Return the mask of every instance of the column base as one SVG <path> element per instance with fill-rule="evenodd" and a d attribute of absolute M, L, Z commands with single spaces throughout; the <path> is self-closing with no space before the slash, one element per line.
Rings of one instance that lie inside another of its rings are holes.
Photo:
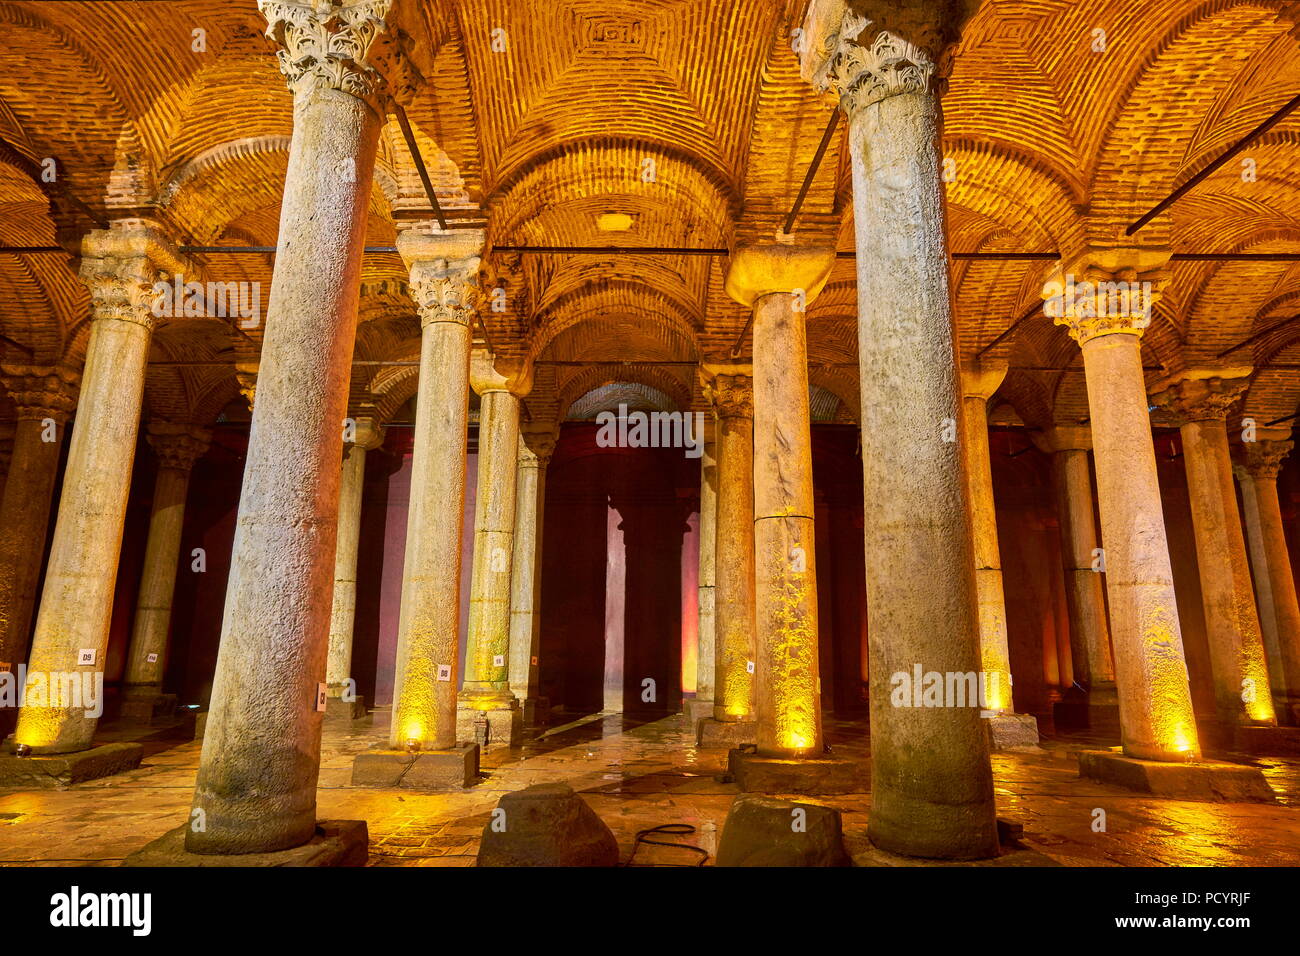
<path fill-rule="evenodd" d="M 1259 769 L 1239 764 L 1214 761 L 1202 761 L 1183 763 L 1155 761 L 1129 757 L 1118 751 L 1083 751 L 1079 753 L 1080 776 L 1100 782 L 1158 796 L 1186 800 L 1221 802 L 1253 802 L 1276 803 L 1276 797 Z"/>
<path fill-rule="evenodd" d="M 1236 752 L 1257 755 L 1269 755 L 1300 756 L 1300 727 L 1252 726 L 1239 726 L 1234 728 L 1232 748 Z"/>
<path fill-rule="evenodd" d="M 1278 697 L 1274 697 L 1274 703 L 1277 719 L 1280 725 L 1291 727 L 1300 726 L 1300 700 Z"/>
<path fill-rule="evenodd" d="M 0 788 L 56 788 L 101 778 L 132 770 L 139 766 L 143 756 L 143 746 L 137 743 L 108 743 L 75 753 L 38 755 L 19 757 L 14 754 L 11 740 L 0 755 Z"/>
<path fill-rule="evenodd" d="M 687 718 L 689 727 L 697 728 L 700 720 L 714 716 L 714 701 L 697 698 L 690 698 L 683 701 L 683 712 Z"/>
<path fill-rule="evenodd" d="M 762 756 L 751 750 L 733 749 L 728 753 L 728 772 L 741 791 L 771 794 L 807 794 L 812 795 L 868 792 L 869 776 L 866 766 L 840 758 L 786 758 Z"/>
<path fill-rule="evenodd" d="M 757 724 L 755 720 L 733 721 L 725 721 L 709 716 L 698 719 L 696 726 L 696 735 L 697 745 L 702 748 L 720 748 L 733 749 L 745 744 L 755 744 L 757 734 Z"/>
<path fill-rule="evenodd" d="M 1087 729 L 1102 735 L 1119 737 L 1120 729 L 1117 693 L 1112 685 L 1108 688 L 1066 693 L 1065 698 L 1053 705 L 1053 715 L 1056 726 L 1064 730 L 1078 730 Z"/>
<path fill-rule="evenodd" d="M 447 750 L 411 752 L 385 749 L 367 751 L 357 755 L 354 760 L 351 785 L 357 787 L 395 788 L 433 791 L 460 790 L 475 784 L 478 778 L 480 748 L 477 744 L 459 743 Z"/>
<path fill-rule="evenodd" d="M 125 867 L 194 867 L 198 868 L 249 867 L 362 867 L 368 861 L 368 828 L 365 820 L 342 821 L 318 821 L 315 836 L 304 845 L 280 851 L 231 855 L 191 853 L 185 849 L 185 836 L 191 824 L 184 823 L 126 857 L 121 865 Z"/>
<path fill-rule="evenodd" d="M 774 799 L 756 794 L 742 793 L 733 801 L 722 830 L 715 865 L 719 867 L 847 867 L 852 863 L 844 846 L 840 811 L 832 808 Z M 805 828 L 800 831 L 793 830 L 791 823 L 795 809 L 803 811 Z"/>
<path fill-rule="evenodd" d="M 150 724 L 173 720 L 178 704 L 178 697 L 174 694 L 155 694 L 135 696 L 128 694 L 121 699 L 118 715 L 119 719 L 125 722 Z"/>
<path fill-rule="evenodd" d="M 614 834 L 595 812 L 567 785 L 558 783 L 538 784 L 502 796 L 497 806 L 502 812 L 505 828 L 498 828 L 491 819 L 484 827 L 476 864 L 481 867 L 615 867 L 619 860 L 619 848 Z"/>
<path fill-rule="evenodd" d="M 504 701 L 489 708 L 480 703 L 459 702 L 457 709 L 457 740 L 472 741 L 482 746 L 481 731 L 478 723 L 480 716 L 486 717 L 488 727 L 487 745 L 501 744 L 509 746 L 517 746 L 522 743 L 524 718 L 517 699 L 511 697 L 508 704 Z"/>
<path fill-rule="evenodd" d="M 999 751 L 1038 746 L 1039 740 L 1037 721 L 1032 715 L 1009 713 L 1011 714 L 998 714 L 984 719 L 986 736 L 992 751 Z"/>
<path fill-rule="evenodd" d="M 368 713 L 364 696 L 357 696 L 351 701 L 346 701 L 340 697 L 327 697 L 326 702 L 325 716 L 327 720 L 355 720 L 364 719 Z"/>
<path fill-rule="evenodd" d="M 545 726 L 549 723 L 550 715 L 550 702 L 548 697 L 530 697 L 525 699 L 522 706 L 523 722 L 525 727 Z"/>

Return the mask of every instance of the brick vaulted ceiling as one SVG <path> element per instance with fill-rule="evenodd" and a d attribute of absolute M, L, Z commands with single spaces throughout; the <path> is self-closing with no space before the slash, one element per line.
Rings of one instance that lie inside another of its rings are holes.
<path fill-rule="evenodd" d="M 391 28 L 424 82 L 402 95 L 443 206 L 452 217 L 488 219 L 485 279 L 506 291 L 505 310 L 484 312 L 494 346 L 538 361 L 527 417 L 551 421 L 590 390 L 615 382 L 639 382 L 681 404 L 700 402 L 693 362 L 726 357 L 748 318 L 723 292 L 725 256 L 578 256 L 497 251 L 505 245 L 725 246 L 773 236 L 792 204 L 835 104 L 802 81 L 791 37 L 805 10 L 800 0 L 397 0 Z M 1232 0 L 984 0 L 957 49 L 945 104 L 950 246 L 953 251 L 1050 252 L 1085 241 L 1108 241 L 1300 92 L 1299 3 Z M 274 245 L 292 121 L 291 103 L 254 0 L 0 3 L 0 245 L 67 246 L 92 223 L 80 203 L 104 219 L 148 210 L 195 245 Z M 1151 378 L 1206 363 L 1255 366 L 1244 412 L 1270 418 L 1295 413 L 1300 402 L 1300 320 L 1300 263 L 1257 261 L 1177 262 L 1143 349 Z M 1299 110 L 1247 147 L 1254 180 L 1234 158 L 1143 230 L 1144 242 L 1167 242 L 1175 252 L 1300 252 L 1300 114 Z M 174 319 L 157 329 L 146 389 L 149 417 L 208 422 L 239 395 L 236 370 L 255 366 L 262 331 L 240 329 L 234 320 Z M 0 253 L 0 362 L 77 362 L 85 346 L 89 301 L 68 255 Z M 352 391 L 353 408 L 392 415 L 415 392 L 419 329 L 399 258 L 383 252 L 367 255 Z M 1062 330 L 1038 315 L 985 354 L 1010 360 L 1002 417 L 1037 425 L 1087 414 L 1077 349 Z M 1044 262 L 955 260 L 952 269 L 960 352 L 969 358 L 1004 332 L 1039 299 Z M 853 417 L 857 402 L 854 265 L 843 258 L 809 314 L 811 381 Z M 799 215 L 799 235 L 853 250 L 851 189 L 842 123 Z M 383 132 L 366 243 L 392 246 L 395 216 L 427 204 L 395 120 Z M 264 254 L 194 256 L 208 279 L 270 282 L 272 257 Z M 610 212 L 631 219 L 625 231 L 601 231 L 596 222 Z M 38 175 L 48 157 L 58 164 L 55 185 Z M 1225 358 L 1222 350 L 1280 324 Z"/>

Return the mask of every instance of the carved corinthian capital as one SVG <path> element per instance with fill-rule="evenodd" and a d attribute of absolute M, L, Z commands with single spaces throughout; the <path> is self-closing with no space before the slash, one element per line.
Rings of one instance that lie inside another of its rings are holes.
<path fill-rule="evenodd" d="M 458 230 L 454 232 L 434 233 L 412 228 L 399 232 L 397 247 L 408 268 L 410 293 L 420 315 L 422 327 L 438 322 L 451 322 L 471 326 L 479 298 L 479 276 L 484 236 L 482 230 Z"/>
<path fill-rule="evenodd" d="M 0 366 L 0 384 L 10 395 L 15 405 L 18 420 L 43 420 L 49 417 L 60 424 L 64 423 L 75 408 L 80 384 L 80 373 L 63 366 Z"/>
<path fill-rule="evenodd" d="M 83 238 L 80 276 L 89 289 L 93 305 L 92 318 L 96 320 L 113 319 L 136 323 L 152 330 L 158 300 L 157 283 L 171 275 L 191 272 L 168 237 L 154 224 L 145 220 L 119 220 L 112 223 L 109 229 L 92 231 Z"/>
<path fill-rule="evenodd" d="M 206 453 L 211 443 L 211 433 L 208 429 L 181 423 L 154 422 L 147 425 L 146 438 L 158 460 L 159 467 L 188 472 L 193 468 L 194 463 Z"/>
<path fill-rule="evenodd" d="M 890 2 L 875 0 L 812 0 L 804 21 L 801 60 L 803 76 L 818 89 L 831 91 L 839 96 L 841 108 L 849 114 L 897 94 L 939 92 L 949 71 L 948 52 L 958 38 L 961 25 L 969 15 L 970 4 L 953 0 L 906 0 Z"/>
<path fill-rule="evenodd" d="M 1170 250 L 1162 248 L 1090 248 L 1060 264 L 1049 267 L 1042 291 L 1045 314 L 1057 324 L 1065 326 L 1079 345 L 1103 335 L 1124 333 L 1141 336 L 1152 320 L 1154 306 L 1169 279 L 1168 264 Z"/>
<path fill-rule="evenodd" d="M 1202 372 L 1190 373 L 1150 396 L 1152 404 L 1169 410 L 1180 423 L 1200 421 L 1225 420 L 1250 385 L 1250 368 L 1217 370 L 1211 373 Z"/>
<path fill-rule="evenodd" d="M 367 60 L 371 45 L 385 28 L 385 19 L 394 0 L 316 0 L 310 3 L 287 0 L 258 0 L 258 8 L 268 22 L 266 34 L 280 46 L 277 57 L 288 87 L 295 95 L 319 88 L 339 90 L 362 99 L 371 99 L 383 84 L 383 77 Z"/>

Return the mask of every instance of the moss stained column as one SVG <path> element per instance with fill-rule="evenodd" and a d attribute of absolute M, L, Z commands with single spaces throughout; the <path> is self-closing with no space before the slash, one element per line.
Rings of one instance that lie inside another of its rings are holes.
<path fill-rule="evenodd" d="M 185 848 L 193 853 L 230 854 L 277 851 L 305 844 L 316 833 L 316 795 L 328 646 L 344 424 L 356 331 L 363 250 L 380 121 L 377 92 L 383 78 L 365 61 L 372 42 L 383 29 L 388 0 L 328 4 L 259 0 L 293 99 L 293 127 L 281 207 L 278 240 L 229 577 L 221 641 L 194 800 L 194 816 L 205 824 L 187 830 Z"/>
<path fill-rule="evenodd" d="M 812 468 L 805 311 L 824 285 L 835 262 L 833 249 L 789 245 L 741 246 L 732 257 L 725 288 L 731 298 L 753 309 L 755 656 L 755 710 L 757 751 L 762 756 L 787 757 L 821 756 L 822 749 Z"/>
<path fill-rule="evenodd" d="M 27 662 L 28 646 L 49 523 L 49 516 L 68 417 L 75 407 L 80 375 L 65 367 L 28 367 L 0 366 L 0 379 L 15 405 L 17 419 L 12 437 L 12 450 L 0 504 L 0 671 L 14 671 Z M 16 710 L 0 709 L 0 741 L 12 731 L 17 715 Z"/>
<path fill-rule="evenodd" d="M 163 682 L 168 654 L 172 604 L 178 567 L 188 486 L 194 464 L 208 449 L 211 437 L 209 430 L 189 425 L 158 422 L 147 425 L 147 440 L 158 461 L 144 563 L 128 649 L 123 691 L 123 716 L 150 716 L 163 698 Z"/>
<path fill-rule="evenodd" d="M 410 287 L 422 324 L 420 376 L 416 416 L 390 745 L 405 749 L 445 751 L 457 744 L 456 718 L 459 663 L 459 625 L 462 537 L 467 461 L 470 353 L 484 233 L 475 229 L 435 234 L 427 224 L 399 231 L 398 248 L 410 272 Z"/>
<path fill-rule="evenodd" d="M 1271 429 L 1259 428 L 1255 441 L 1240 445 L 1241 463 L 1234 468 L 1241 487 L 1245 526 L 1273 697 L 1278 711 L 1290 725 L 1300 724 L 1300 610 L 1277 489 L 1277 478 L 1283 458 L 1293 449 L 1293 442 L 1287 440 L 1289 429 Z"/>
<path fill-rule="evenodd" d="M 1087 385 L 1122 740 L 1125 756 L 1142 759 L 1180 762 L 1198 759 L 1200 752 L 1179 621 L 1152 438 L 1140 340 L 1151 319 L 1153 302 L 1166 278 L 1167 249 L 1096 249 L 1082 252 L 1053 270 L 1043 290 L 1049 316 L 1067 328 L 1082 350 Z M 1103 284 L 1126 291 L 1127 296 L 1112 304 Z"/>
<path fill-rule="evenodd" d="M 522 704 L 524 725 L 543 723 L 549 709 L 546 702 L 539 697 L 540 609 L 540 589 L 546 474 L 547 467 L 555 446 L 557 431 L 552 425 L 528 429 L 521 431 L 518 453 L 514 546 L 510 602 L 510 629 L 509 666 L 511 691 Z"/>
<path fill-rule="evenodd" d="M 699 547 L 697 582 L 697 639 L 695 709 L 692 716 L 701 717 L 713 714 L 715 687 L 716 649 L 716 624 L 717 470 L 716 422 L 712 410 L 705 412 L 705 427 L 700 465 Z"/>
<path fill-rule="evenodd" d="M 458 698 L 457 719 L 460 739 L 474 739 L 477 720 L 487 720 L 489 742 L 516 744 L 522 737 L 522 710 L 509 685 L 510 620 L 521 402 L 532 380 L 483 350 L 476 350 L 471 357 L 471 385 L 480 396 L 479 444 L 473 556 L 465 680 Z"/>
<path fill-rule="evenodd" d="M 1151 398 L 1152 404 L 1167 406 L 1179 420 L 1189 496 L 1218 721 L 1228 726 L 1274 725 L 1276 721 L 1269 685 L 1268 667 L 1238 508 L 1227 434 L 1226 416 L 1248 386 L 1248 369 L 1193 371 Z"/>
<path fill-rule="evenodd" d="M 371 417 L 359 417 L 354 420 L 349 434 L 344 436 L 346 445 L 341 469 L 334 578 L 326 678 L 328 699 L 327 712 L 351 717 L 365 715 L 365 704 L 356 697 L 356 685 L 351 676 L 351 667 L 356 605 L 358 549 L 367 452 L 382 446 L 384 432 Z"/>
<path fill-rule="evenodd" d="M 30 654 L 29 672 L 75 676 L 81 683 L 102 679 L 125 515 L 137 441 L 147 359 L 154 320 L 154 280 L 160 274 L 186 271 L 174 248 L 155 224 L 144 220 L 118 220 L 108 229 L 89 233 L 83 241 L 81 275 L 92 296 L 91 331 L 58 512 Z M 41 707 L 30 702 L 20 711 L 15 742 L 30 746 L 33 753 L 68 753 L 90 749 L 98 718 L 86 703 L 82 701 L 46 700 Z"/>
<path fill-rule="evenodd" d="M 834 90 L 847 117 L 855 222 L 869 655 L 872 786 L 871 841 L 888 851 L 914 856 L 963 859 L 996 856 L 998 844 L 989 753 L 977 700 L 941 707 L 895 706 L 895 678 L 915 673 L 976 674 L 981 668 L 968 482 L 958 432 L 962 414 L 951 309 L 941 157 L 940 63 L 944 49 L 956 40 L 961 19 L 938 5 L 845 4 L 815 0 L 805 20 L 804 75 L 819 88 Z"/>

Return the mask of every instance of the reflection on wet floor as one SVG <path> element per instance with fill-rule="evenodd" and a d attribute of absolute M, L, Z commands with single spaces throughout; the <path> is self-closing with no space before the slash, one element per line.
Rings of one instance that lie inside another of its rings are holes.
<path fill-rule="evenodd" d="M 366 819 L 371 837 L 371 866 L 473 866 L 480 834 L 501 794 L 540 782 L 565 782 L 581 793 L 617 836 L 624 862 L 631 857 L 636 832 L 669 823 L 695 827 L 693 834 L 655 835 L 656 840 L 702 847 L 712 855 L 736 787 L 718 780 L 725 769 L 726 752 L 698 749 L 682 715 L 651 721 L 618 714 L 561 715 L 520 748 L 493 747 L 483 757 L 484 780 L 476 787 L 456 794 L 351 788 L 352 756 L 385 741 L 387 714 L 381 711 L 350 725 L 328 723 L 323 741 L 318 813 L 321 818 Z M 1046 741 L 1039 750 L 995 754 L 993 760 L 999 815 L 1024 825 L 1024 844 L 1061 864 L 1096 866 L 1212 865 L 1300 866 L 1300 759 L 1230 757 L 1259 766 L 1279 796 L 1280 805 L 1216 804 L 1162 800 L 1079 779 L 1074 752 L 1115 742 L 1081 735 L 1064 735 Z M 155 732 L 148 735 L 144 764 L 133 772 L 56 791 L 0 790 L 0 865 L 114 865 L 128 853 L 183 821 L 188 813 L 201 744 Z M 850 853 L 864 851 L 869 792 L 801 799 L 841 809 Z M 870 752 L 865 723 L 826 716 L 826 737 L 837 755 L 866 761 Z M 698 855 L 684 849 L 643 843 L 636 849 L 635 865 L 694 866 Z M 108 727 L 102 739 L 128 739 L 129 731 Z"/>

